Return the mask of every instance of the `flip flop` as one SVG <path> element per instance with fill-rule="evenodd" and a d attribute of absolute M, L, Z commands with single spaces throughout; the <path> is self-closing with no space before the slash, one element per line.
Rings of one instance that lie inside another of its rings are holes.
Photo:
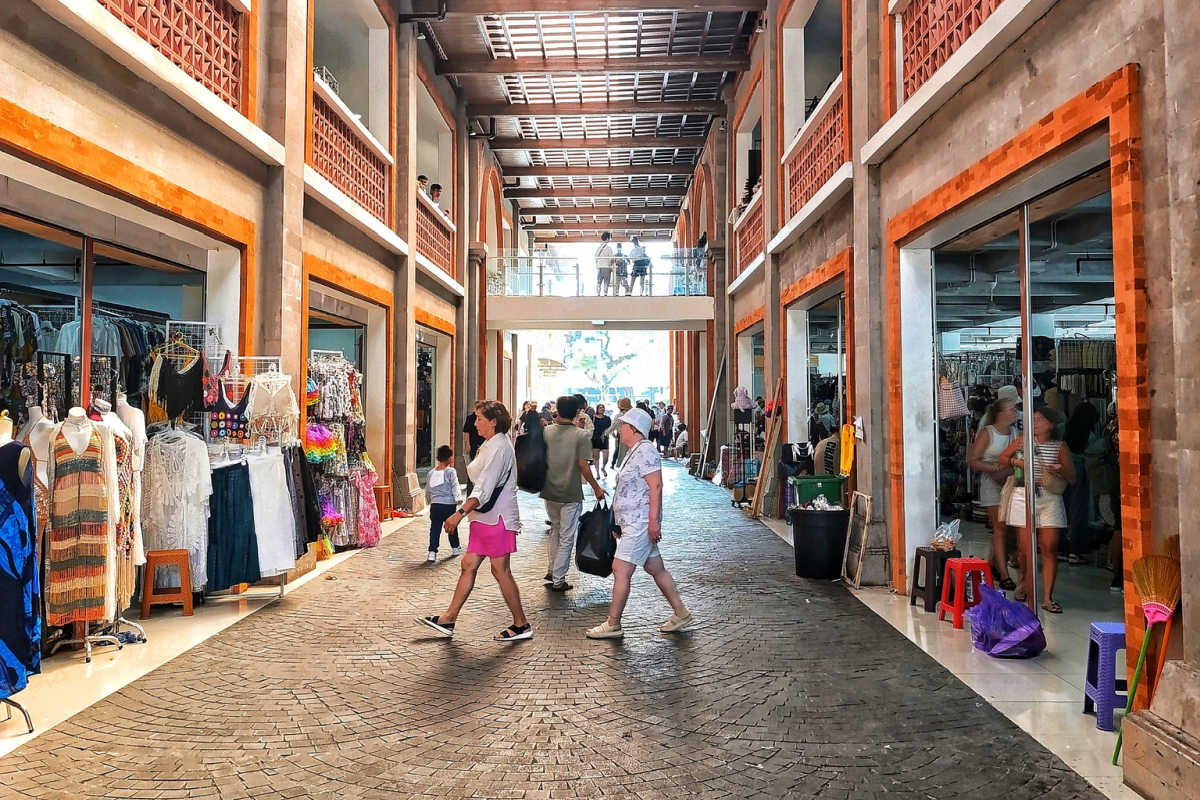
<path fill-rule="evenodd" d="M 1056 601 L 1050 601 L 1052 602 L 1042 604 L 1041 608 L 1049 613 L 1059 614 L 1063 613 L 1063 607 Z"/>

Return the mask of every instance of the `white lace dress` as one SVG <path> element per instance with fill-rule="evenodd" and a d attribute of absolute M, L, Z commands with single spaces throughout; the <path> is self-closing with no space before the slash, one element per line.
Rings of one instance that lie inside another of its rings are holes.
<path fill-rule="evenodd" d="M 143 474 L 142 513 L 141 517 L 143 538 L 147 550 L 186 549 L 189 553 L 191 591 L 201 592 L 207 582 L 207 554 L 209 501 L 213 491 L 206 444 L 200 437 L 171 429 L 155 435 L 147 443 Z M 175 579 L 166 575 L 167 569 L 161 569 L 156 576 L 156 586 L 178 585 Z"/>

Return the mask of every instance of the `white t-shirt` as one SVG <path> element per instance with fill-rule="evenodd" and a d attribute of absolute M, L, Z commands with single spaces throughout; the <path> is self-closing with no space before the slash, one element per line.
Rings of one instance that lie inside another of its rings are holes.
<path fill-rule="evenodd" d="M 688 432 L 685 430 L 681 430 L 676 437 L 675 444 L 676 448 L 683 448 L 687 446 L 688 440 Z"/>
<path fill-rule="evenodd" d="M 600 245 L 595 252 L 594 260 L 597 269 L 608 269 L 612 268 L 612 248 L 610 243 L 605 242 Z"/>

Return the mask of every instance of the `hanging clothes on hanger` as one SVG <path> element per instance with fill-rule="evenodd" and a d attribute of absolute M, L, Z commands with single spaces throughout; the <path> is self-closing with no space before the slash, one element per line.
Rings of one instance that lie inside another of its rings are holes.
<path fill-rule="evenodd" d="M 263 454 L 249 453 L 245 459 L 248 468 L 258 553 L 259 572 L 263 578 L 283 574 L 295 567 L 295 519 L 291 506 L 291 499 L 287 492 L 288 485 L 283 456 L 278 448 L 270 448 Z"/>
<path fill-rule="evenodd" d="M 214 468 L 212 474 L 211 514 L 208 520 L 208 545 L 206 554 L 209 591 L 223 591 L 239 583 L 254 583 L 261 579 L 258 542 L 248 466 L 244 460 Z"/>
<path fill-rule="evenodd" d="M 146 548 L 150 550 L 188 549 L 192 592 L 202 591 L 206 583 L 209 503 L 212 492 L 212 481 L 206 445 L 198 435 L 175 429 L 170 429 L 154 434 L 147 446 L 144 474 L 142 525 Z M 154 578 L 157 586 L 169 586 L 177 584 L 167 573 L 170 568 L 162 568 Z"/>

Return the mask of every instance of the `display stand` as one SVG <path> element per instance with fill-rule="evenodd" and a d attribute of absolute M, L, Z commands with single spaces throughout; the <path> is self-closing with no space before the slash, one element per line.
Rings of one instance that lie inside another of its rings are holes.
<path fill-rule="evenodd" d="M 775 451 L 782 429 L 782 422 L 783 418 L 782 405 L 783 379 L 779 378 L 771 404 L 772 416 L 768 424 L 760 470 L 755 492 L 751 505 L 750 512 L 751 517 L 755 519 L 759 518 L 768 488 L 774 473 Z"/>
<path fill-rule="evenodd" d="M 10 698 L 0 698 L 0 703 L 4 704 L 6 708 L 6 722 L 12 719 L 12 709 L 18 710 L 23 716 L 28 729 L 29 734 L 34 733 L 35 729 L 28 711 L 22 704 Z"/>
<path fill-rule="evenodd" d="M 735 409 L 733 413 L 734 431 L 729 481 L 733 494 L 730 504 L 737 509 L 752 502 L 747 492 L 749 480 L 757 478 L 758 470 L 753 457 L 754 452 L 753 443 L 753 409 L 739 410 Z"/>
<path fill-rule="evenodd" d="M 690 472 L 695 478 L 703 480 L 708 473 L 709 466 L 719 464 L 719 452 L 715 445 L 714 436 L 717 420 L 716 414 L 718 398 L 724 395 L 724 380 L 726 365 L 725 353 L 723 352 L 717 369 L 707 422 L 700 435 L 700 446 L 699 457 L 695 469 Z"/>

